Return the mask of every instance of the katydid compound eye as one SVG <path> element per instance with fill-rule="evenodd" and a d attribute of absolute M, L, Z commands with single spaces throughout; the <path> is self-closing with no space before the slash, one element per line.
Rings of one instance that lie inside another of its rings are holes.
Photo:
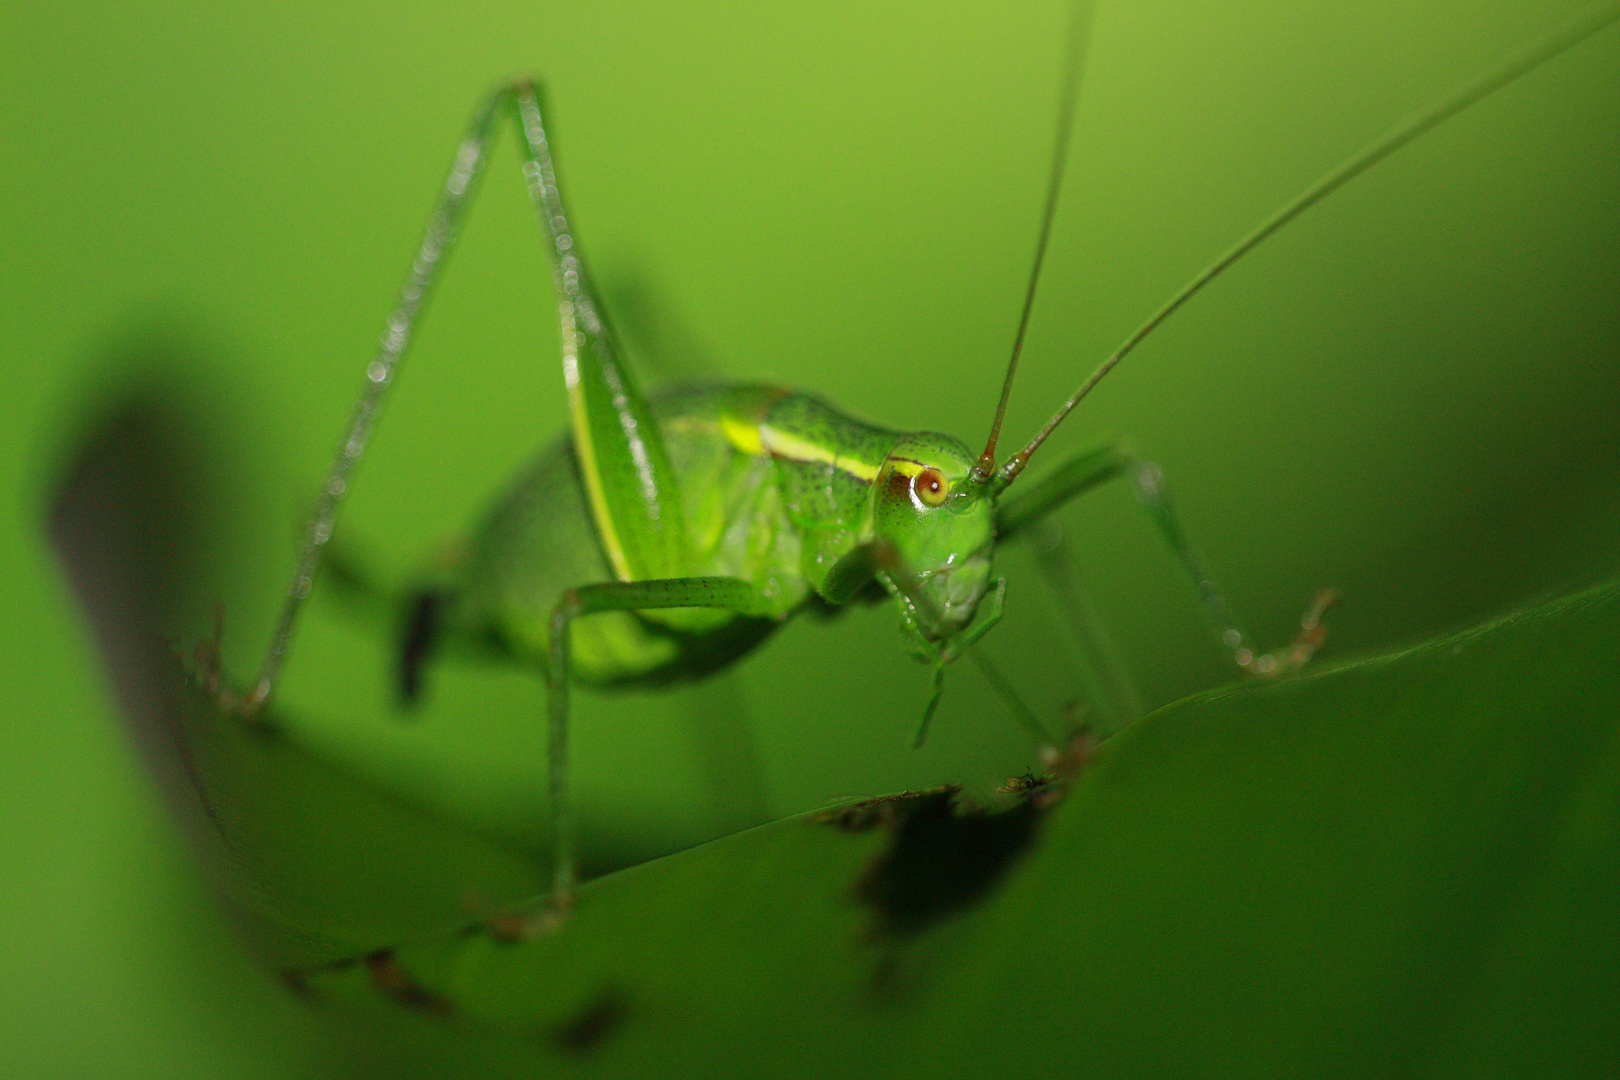
<path fill-rule="evenodd" d="M 948 482 L 940 471 L 932 468 L 925 468 L 916 475 L 913 481 L 913 489 L 924 504 L 931 507 L 937 507 L 944 502 L 948 494 Z"/>

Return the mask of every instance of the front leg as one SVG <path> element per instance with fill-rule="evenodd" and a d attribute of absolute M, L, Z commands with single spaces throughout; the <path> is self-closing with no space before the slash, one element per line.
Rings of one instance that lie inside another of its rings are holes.
<path fill-rule="evenodd" d="M 556 925 L 572 907 L 576 882 L 571 823 L 567 801 L 567 771 L 571 629 L 572 620 L 585 615 L 613 611 L 641 611 L 680 608 L 711 608 L 751 614 L 761 609 L 761 599 L 753 585 L 741 579 L 724 577 L 688 577 L 629 582 L 608 582 L 580 586 L 564 592 L 550 618 L 547 675 L 549 742 L 548 774 L 550 794 L 553 883 L 544 925 Z"/>
<path fill-rule="evenodd" d="M 1124 478 L 1197 589 L 1207 617 L 1218 638 L 1242 672 L 1260 676 L 1272 676 L 1301 667 L 1313 656 L 1326 636 L 1321 614 L 1337 597 L 1328 589 L 1319 593 L 1301 621 L 1300 630 L 1291 646 L 1275 653 L 1258 653 L 1181 525 L 1158 465 L 1142 459 L 1119 440 L 1112 440 L 1069 457 L 1028 488 L 1003 501 L 998 509 L 998 536 L 1004 539 L 1021 532 L 1073 497 L 1116 477 Z"/>

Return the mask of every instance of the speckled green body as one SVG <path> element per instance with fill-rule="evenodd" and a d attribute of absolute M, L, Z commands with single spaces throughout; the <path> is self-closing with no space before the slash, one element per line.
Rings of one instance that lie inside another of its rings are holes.
<path fill-rule="evenodd" d="M 960 441 L 942 435 L 909 435 L 854 420 L 812 396 L 757 385 L 681 387 L 650 400 L 649 409 L 678 484 L 680 525 L 685 531 L 683 576 L 738 578 L 755 586 L 761 606 L 749 612 L 690 608 L 651 612 L 601 612 L 573 623 L 572 674 L 577 680 L 602 685 L 646 685 L 702 676 L 739 658 L 805 605 L 824 602 L 828 572 L 860 545 L 870 543 L 885 512 L 876 491 L 898 449 L 942 468 L 953 482 L 963 480 L 974 458 Z M 549 618 L 566 589 L 617 578 L 595 525 L 574 441 L 565 435 L 542 451 L 484 520 L 452 582 L 444 629 L 452 635 L 497 643 L 502 650 L 543 669 L 549 660 Z M 993 506 L 985 507 L 975 549 L 993 541 Z"/>

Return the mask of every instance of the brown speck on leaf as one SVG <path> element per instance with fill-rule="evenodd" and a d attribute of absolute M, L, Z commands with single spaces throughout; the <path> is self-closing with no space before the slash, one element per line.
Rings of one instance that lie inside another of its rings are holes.
<path fill-rule="evenodd" d="M 365 956 L 365 964 L 374 987 L 385 996 L 406 1007 L 440 1016 L 448 1015 L 451 1009 L 447 1000 L 422 986 L 399 964 L 392 949 L 382 949 Z"/>
<path fill-rule="evenodd" d="M 1049 775 L 1036 775 L 1032 770 L 1027 770 L 1023 775 L 1010 777 L 1002 786 L 996 789 L 997 794 L 1028 794 L 1047 787 L 1052 783 L 1053 777 Z"/>
<path fill-rule="evenodd" d="M 551 928 L 544 913 L 503 911 L 491 915 L 484 922 L 484 927 L 494 940 L 503 944 L 518 944 L 538 934 Z"/>
<path fill-rule="evenodd" d="M 297 969 L 283 969 L 280 973 L 280 980 L 287 989 L 296 996 L 307 1001 L 317 997 L 308 982 L 307 973 Z"/>
<path fill-rule="evenodd" d="M 566 925 L 570 906 L 560 906 L 548 899 L 541 903 L 527 902 L 517 906 L 503 907 L 492 905 L 476 894 L 467 894 L 462 899 L 462 907 L 474 920 L 461 928 L 460 936 L 469 937 L 486 934 L 497 943 L 505 945 L 518 944 L 540 935 L 556 932 Z"/>
<path fill-rule="evenodd" d="M 597 1047 L 624 1022 L 627 1011 L 627 995 L 617 987 L 609 986 L 603 988 L 591 1001 L 574 1016 L 556 1027 L 552 1032 L 552 1039 L 560 1050 L 566 1053 L 584 1053 Z"/>
<path fill-rule="evenodd" d="M 1026 771 L 1023 775 L 1010 777 L 996 790 L 998 794 L 1018 796 L 1030 802 L 1036 809 L 1043 810 L 1050 808 L 1062 800 L 1071 781 L 1083 772 L 1095 756 L 1096 740 L 1088 728 L 1081 728 L 1066 745 L 1060 748 L 1049 746 L 1042 748 L 1040 755 L 1043 772 Z"/>

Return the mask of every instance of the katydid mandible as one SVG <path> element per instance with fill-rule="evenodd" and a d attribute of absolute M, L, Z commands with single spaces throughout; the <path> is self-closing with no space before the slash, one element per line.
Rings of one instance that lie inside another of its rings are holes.
<path fill-rule="evenodd" d="M 770 385 L 714 385 L 679 388 L 649 399 L 638 388 L 595 297 L 559 190 L 535 84 L 523 80 L 496 90 L 473 117 L 383 338 L 311 521 L 268 655 L 242 710 L 252 713 L 269 701 L 345 495 L 426 300 L 471 201 L 498 123 L 514 118 L 529 195 L 552 257 L 570 421 L 568 435 L 543 451 L 484 521 L 467 553 L 443 581 L 416 594 L 400 646 L 401 690 L 416 695 L 423 663 L 437 643 L 456 640 L 494 649 L 543 673 L 548 693 L 553 912 L 567 912 L 575 884 L 566 788 L 570 682 L 648 686 L 707 675 L 740 659 L 785 620 L 808 608 L 888 597 L 897 605 L 906 650 L 932 666 L 934 683 L 913 742 L 920 745 L 943 690 L 944 667 L 970 650 L 1001 616 L 1007 581 L 992 577 L 993 549 L 1069 499 L 1111 478 L 1125 477 L 1196 585 L 1216 633 L 1240 669 L 1265 676 L 1299 666 L 1319 645 L 1322 598 L 1308 610 L 1294 646 L 1274 656 L 1255 650 L 1184 535 L 1155 468 L 1114 443 L 1073 456 L 1009 495 L 1033 455 L 1081 399 L 1153 330 L 1214 278 L 1300 213 L 1419 135 L 1620 18 L 1620 5 L 1611 4 L 1541 41 L 1397 126 L 1280 209 L 1185 286 L 1098 366 L 1034 437 L 1004 461 L 997 458 L 1000 431 L 1030 316 L 1063 171 L 1087 31 L 1078 17 L 1071 30 L 1044 216 L 1022 314 L 988 439 L 979 454 L 951 435 L 897 432 L 851 418 L 814 396 Z M 1028 712 L 1014 708 L 1039 740 L 1048 736 Z"/>

